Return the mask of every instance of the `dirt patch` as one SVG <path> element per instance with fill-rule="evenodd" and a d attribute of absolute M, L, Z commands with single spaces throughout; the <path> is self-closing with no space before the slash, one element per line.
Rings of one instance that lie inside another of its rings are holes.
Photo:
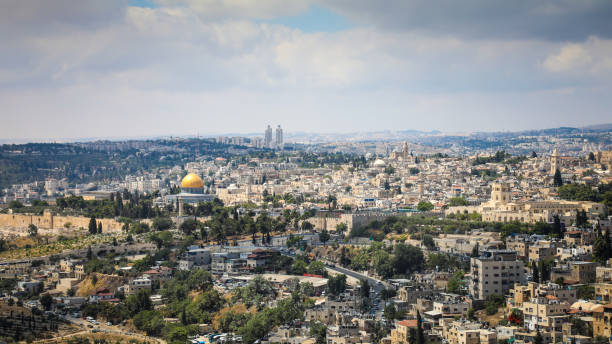
<path fill-rule="evenodd" d="M 503 307 L 502 306 L 495 314 L 491 315 L 488 315 L 485 309 L 481 310 L 475 312 L 475 315 L 479 320 L 488 322 L 490 325 L 490 327 L 494 327 L 498 325 L 500 321 L 504 320 L 505 316 Z"/>
<path fill-rule="evenodd" d="M 92 293 L 96 290 L 106 288 L 112 291 L 116 290 L 120 286 L 124 284 L 124 278 L 120 276 L 112 275 L 108 275 L 97 273 L 93 273 L 77 285 L 77 290 L 75 294 L 78 296 L 82 296 L 86 297 Z M 93 275 L 96 275 L 97 281 L 95 285 L 93 283 Z"/>

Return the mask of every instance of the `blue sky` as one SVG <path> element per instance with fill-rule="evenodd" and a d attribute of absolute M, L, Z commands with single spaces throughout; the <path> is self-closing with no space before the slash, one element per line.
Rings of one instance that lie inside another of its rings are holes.
<path fill-rule="evenodd" d="M 129 0 L 128 3 L 129 6 L 132 6 L 146 8 L 155 8 L 156 6 L 154 2 L 155 1 L 147 0 Z"/>
<path fill-rule="evenodd" d="M 305 11 L 296 15 L 280 17 L 269 20 L 269 23 L 282 25 L 296 29 L 307 33 L 320 32 L 336 32 L 352 28 L 347 18 L 319 5 L 313 4 Z"/>
<path fill-rule="evenodd" d="M 447 132 L 489 131 L 587 125 L 610 122 L 612 71 L 612 2 L 605 0 L 546 0 L 515 2 L 491 0 L 436 0 L 388 0 L 383 3 L 364 0 L 135 0 L 30 1 L 6 0 L 0 18 L 0 101 L 2 121 L 1 139 L 180 135 L 251 132 L 262 131 L 267 124 L 281 124 L 287 131 L 344 132 L 379 130 L 439 130 Z"/>

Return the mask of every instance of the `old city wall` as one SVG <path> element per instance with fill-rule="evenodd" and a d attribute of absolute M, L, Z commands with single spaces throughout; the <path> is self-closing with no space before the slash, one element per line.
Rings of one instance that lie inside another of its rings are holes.
<path fill-rule="evenodd" d="M 78 216 L 57 216 L 47 213 L 43 215 L 13 214 L 0 214 L 0 228 L 17 229 L 26 229 L 30 224 L 34 224 L 40 229 L 60 229 L 65 228 L 65 224 L 69 224 L 69 228 L 76 229 L 82 228 L 87 229 L 89 225 L 90 218 Z M 102 223 L 103 232 L 111 232 L 120 231 L 123 225 L 123 224 L 113 219 L 97 219 L 97 221 Z"/>
<path fill-rule="evenodd" d="M 355 227 L 364 226 L 374 220 L 383 221 L 393 214 L 369 213 L 356 213 L 350 214 L 333 215 L 327 214 L 320 216 L 315 216 L 306 220 L 313 224 L 314 228 L 320 230 L 325 229 L 329 231 L 335 231 L 338 224 L 345 223 L 350 231 Z"/>
<path fill-rule="evenodd" d="M 305 220 L 313 224 L 313 227 L 318 230 L 322 230 L 324 229 L 330 231 L 335 231 L 338 224 L 343 223 L 347 224 L 348 228 L 351 229 L 352 227 L 352 216 L 344 216 L 345 214 L 340 216 L 334 215 L 325 214 L 327 215 L 313 217 Z"/>

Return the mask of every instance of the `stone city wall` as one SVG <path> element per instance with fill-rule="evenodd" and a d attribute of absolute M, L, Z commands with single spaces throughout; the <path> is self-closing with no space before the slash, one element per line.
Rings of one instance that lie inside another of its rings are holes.
<path fill-rule="evenodd" d="M 57 216 L 46 212 L 44 215 L 14 214 L 0 214 L 0 228 L 13 229 L 21 229 L 25 232 L 30 224 L 34 224 L 40 229 L 44 230 L 65 229 L 66 224 L 70 224 L 66 229 L 80 229 L 78 228 L 88 229 L 90 218 L 79 216 Z M 102 228 L 103 232 L 112 232 L 121 231 L 123 224 L 113 219 L 96 219 L 97 223 L 102 223 Z"/>

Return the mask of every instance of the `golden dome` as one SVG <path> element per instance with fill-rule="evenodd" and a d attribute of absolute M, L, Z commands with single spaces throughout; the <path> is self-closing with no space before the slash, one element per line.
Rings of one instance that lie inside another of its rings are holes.
<path fill-rule="evenodd" d="M 181 188 L 203 188 L 203 182 L 201 178 L 197 175 L 193 173 L 188 173 L 182 180 L 181 184 Z"/>

